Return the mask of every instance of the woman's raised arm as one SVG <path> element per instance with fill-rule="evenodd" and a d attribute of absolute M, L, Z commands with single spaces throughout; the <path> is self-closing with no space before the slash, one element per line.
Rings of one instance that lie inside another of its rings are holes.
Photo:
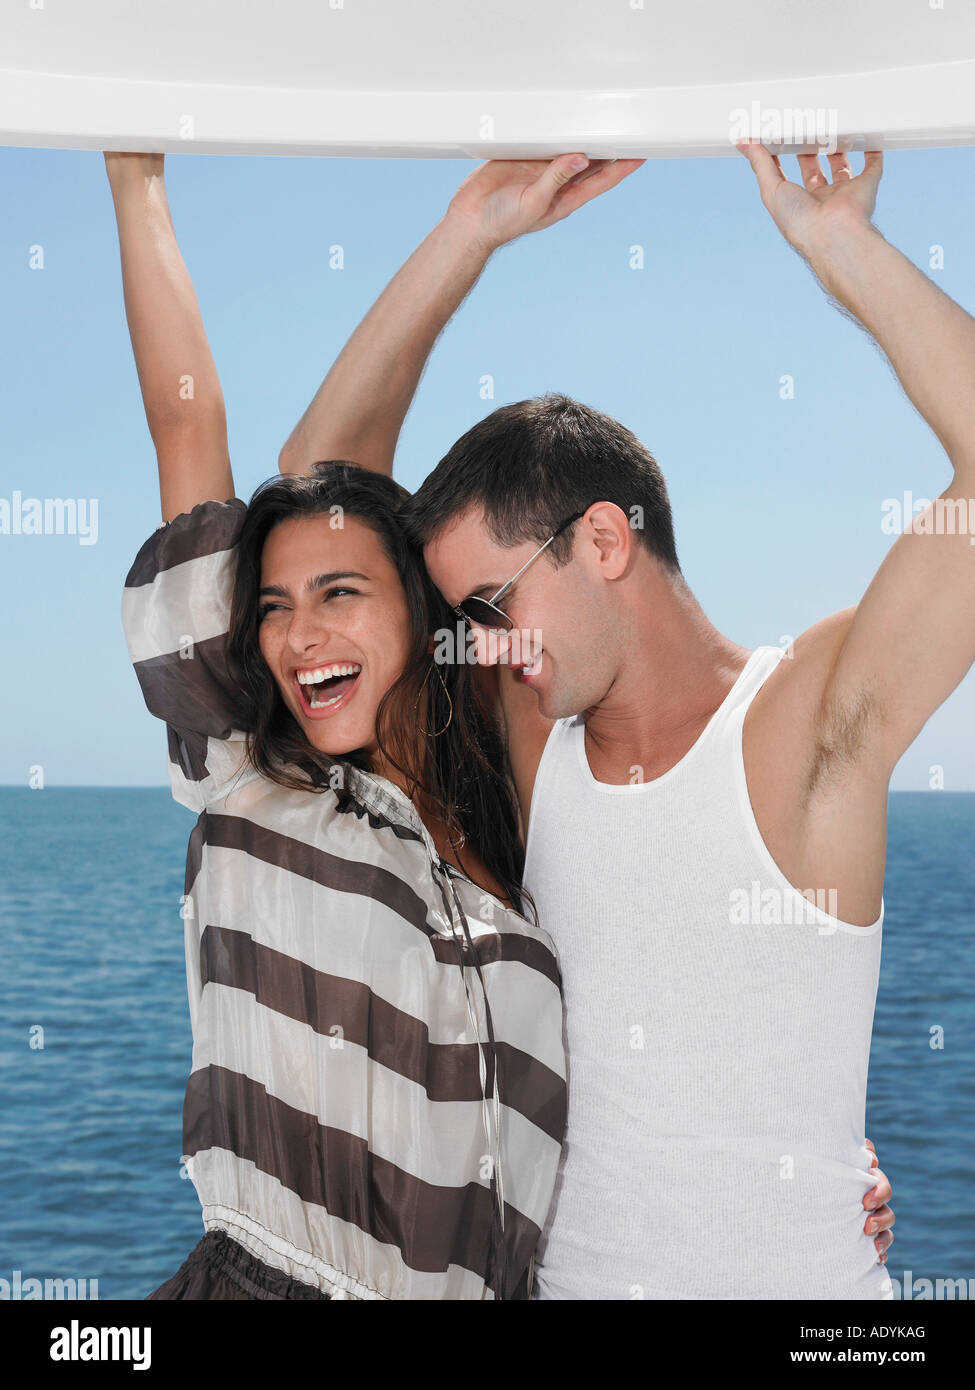
<path fill-rule="evenodd" d="M 126 315 L 149 428 L 157 456 L 163 521 L 169 521 L 205 500 L 225 501 L 234 496 L 223 396 L 193 286 L 179 249 L 165 192 L 163 155 L 105 152 L 105 161 L 117 217 Z"/>
<path fill-rule="evenodd" d="M 278 455 L 281 473 L 307 473 L 319 459 L 344 459 L 390 475 L 398 437 L 433 347 L 496 249 L 523 234 L 547 227 L 610 188 L 642 164 L 642 160 L 593 161 L 567 154 L 553 160 L 487 161 L 472 172 L 453 196 L 446 214 L 401 267 L 351 336 Z M 590 166 L 582 177 L 574 159 Z"/>

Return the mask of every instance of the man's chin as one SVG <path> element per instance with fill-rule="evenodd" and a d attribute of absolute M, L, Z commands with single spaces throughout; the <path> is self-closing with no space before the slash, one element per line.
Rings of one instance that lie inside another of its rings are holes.
<path fill-rule="evenodd" d="M 559 703 L 556 693 L 548 687 L 544 688 L 532 688 L 537 701 L 538 711 L 543 717 L 554 720 L 562 716 L 558 709 Z"/>
<path fill-rule="evenodd" d="M 560 719 L 573 718 L 587 710 L 591 705 L 579 701 L 578 695 L 573 699 L 571 694 L 552 686 L 534 690 L 538 703 L 538 711 L 544 717 L 552 721 Z"/>

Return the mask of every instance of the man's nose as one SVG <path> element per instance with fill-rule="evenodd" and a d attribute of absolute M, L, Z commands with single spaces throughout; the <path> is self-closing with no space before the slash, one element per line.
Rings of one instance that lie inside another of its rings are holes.
<path fill-rule="evenodd" d="M 472 630 L 474 635 L 474 651 L 477 664 L 486 665 L 503 664 L 507 663 L 511 646 L 511 634 L 505 631 L 474 626 Z"/>

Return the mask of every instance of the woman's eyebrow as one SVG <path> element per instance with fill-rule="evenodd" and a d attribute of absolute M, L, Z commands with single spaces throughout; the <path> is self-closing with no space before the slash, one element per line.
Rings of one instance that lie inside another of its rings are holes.
<path fill-rule="evenodd" d="M 339 580 L 353 578 L 368 580 L 368 576 L 360 572 L 352 571 L 338 571 L 323 573 L 306 580 L 304 587 L 305 592 L 313 592 L 325 587 Z M 290 592 L 285 586 L 269 585 L 262 587 L 259 591 L 259 597 L 268 596 L 290 597 Z"/>

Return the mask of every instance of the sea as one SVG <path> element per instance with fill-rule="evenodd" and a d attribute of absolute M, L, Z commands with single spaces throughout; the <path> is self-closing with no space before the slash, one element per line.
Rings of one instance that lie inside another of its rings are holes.
<path fill-rule="evenodd" d="M 187 840 L 195 818 L 162 788 L 0 788 L 0 1293 L 45 1288 L 44 1281 L 96 1281 L 100 1299 L 142 1299 L 175 1272 L 202 1234 L 201 1207 L 181 1160 L 181 1106 L 192 1057 L 180 907 Z M 866 1130 L 893 1185 L 897 1235 L 887 1265 L 900 1297 L 975 1296 L 975 793 L 927 792 L 891 794 L 882 961 L 870 1065 Z M 716 1191 L 700 1199 L 721 1205 L 728 1195 Z"/>

